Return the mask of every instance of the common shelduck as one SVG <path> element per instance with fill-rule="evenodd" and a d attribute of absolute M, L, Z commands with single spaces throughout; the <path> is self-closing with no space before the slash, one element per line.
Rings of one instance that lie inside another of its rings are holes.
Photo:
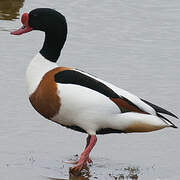
<path fill-rule="evenodd" d="M 166 114 L 176 118 L 178 117 L 170 112 L 162 108 L 136 96 L 105 81 L 78 69 L 66 67 L 58 67 L 57 63 L 56 63 L 66 40 L 67 32 L 67 26 L 65 17 L 60 13 L 55 10 L 47 8 L 40 8 L 32 10 L 30 13 L 24 13 L 21 18 L 23 26 L 10 34 L 19 35 L 29 32 L 33 30 L 45 31 L 45 40 L 42 48 L 38 54 L 33 58 L 27 69 L 26 76 L 27 89 L 29 94 L 29 99 L 32 105 L 41 115 L 50 120 L 71 129 L 88 134 L 86 146 L 75 166 L 71 170 L 80 171 L 87 162 L 91 162 L 89 155 L 97 140 L 96 134 L 120 133 L 147 132 L 158 130 L 167 127 L 177 128 L 172 122 L 161 114 Z"/>

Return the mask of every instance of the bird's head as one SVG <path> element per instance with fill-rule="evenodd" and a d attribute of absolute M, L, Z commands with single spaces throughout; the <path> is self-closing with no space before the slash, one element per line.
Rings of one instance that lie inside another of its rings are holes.
<path fill-rule="evenodd" d="M 24 13 L 21 18 L 21 21 L 23 25 L 22 27 L 15 31 L 11 32 L 11 34 L 16 35 L 20 35 L 29 32 L 33 30 L 38 30 L 46 32 L 50 32 L 55 33 L 53 32 L 63 33 L 67 33 L 67 29 L 66 20 L 64 16 L 60 13 L 53 9 L 45 8 L 38 8 L 33 10 L 29 13 Z"/>

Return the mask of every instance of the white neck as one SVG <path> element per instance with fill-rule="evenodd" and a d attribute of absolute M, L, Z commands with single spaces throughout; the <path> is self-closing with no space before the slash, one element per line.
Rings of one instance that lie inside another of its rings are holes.
<path fill-rule="evenodd" d="M 26 83 L 29 96 L 30 95 L 35 91 L 40 82 L 42 78 L 48 71 L 57 67 L 57 64 L 46 59 L 39 53 L 32 59 L 32 60 L 29 65 L 26 72 Z"/>

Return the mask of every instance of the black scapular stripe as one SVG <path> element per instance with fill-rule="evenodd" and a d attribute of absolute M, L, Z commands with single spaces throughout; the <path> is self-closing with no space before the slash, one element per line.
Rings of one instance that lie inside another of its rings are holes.
<path fill-rule="evenodd" d="M 116 93 L 110 88 L 101 82 L 86 75 L 80 72 L 73 70 L 64 70 L 66 71 L 57 72 L 59 73 L 55 74 L 55 81 L 59 83 L 70 84 L 74 84 L 86 87 L 96 91 L 110 98 L 119 98 L 119 95 Z"/>

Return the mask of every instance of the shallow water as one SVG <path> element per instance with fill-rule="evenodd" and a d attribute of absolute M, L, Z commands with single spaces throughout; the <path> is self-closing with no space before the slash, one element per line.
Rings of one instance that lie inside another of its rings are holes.
<path fill-rule="evenodd" d="M 65 0 L 51 2 L 46 0 L 29 0 L 24 2 L 20 0 L 5 0 L 0 2 L 0 56 L 1 60 L 0 73 L 0 95 L 1 103 L 0 110 L 1 114 L 0 135 L 0 176 L 2 180 L 17 179 L 41 179 L 68 180 L 89 180 L 93 179 L 114 180 L 120 179 L 175 180 L 180 179 L 180 160 L 179 156 L 180 150 L 180 130 L 170 128 L 155 132 L 143 134 L 118 134 L 98 136 L 98 141 L 91 155 L 94 162 L 81 176 L 75 177 L 68 173 L 70 165 L 62 162 L 74 158 L 84 149 L 86 135 L 69 130 L 46 120 L 33 110 L 28 100 L 25 88 L 24 75 L 29 62 L 42 46 L 44 35 L 40 32 L 33 32 L 20 36 L 11 36 L 8 32 L 20 26 L 19 14 L 38 7 L 51 7 L 61 12 L 66 16 L 68 24 L 68 38 L 60 59 L 59 63 L 64 66 L 76 67 L 102 78 L 141 97 L 172 111 L 178 115 L 180 111 L 180 82 L 179 78 L 180 60 L 180 1 L 176 0 L 172 1 L 164 0 L 157 1 L 153 0 L 146 2 L 142 0 L 133 1 L 129 0 L 125 1 L 93 0 L 89 1 L 79 0 L 75 1 Z M 171 119 L 178 127 L 180 121 Z"/>

